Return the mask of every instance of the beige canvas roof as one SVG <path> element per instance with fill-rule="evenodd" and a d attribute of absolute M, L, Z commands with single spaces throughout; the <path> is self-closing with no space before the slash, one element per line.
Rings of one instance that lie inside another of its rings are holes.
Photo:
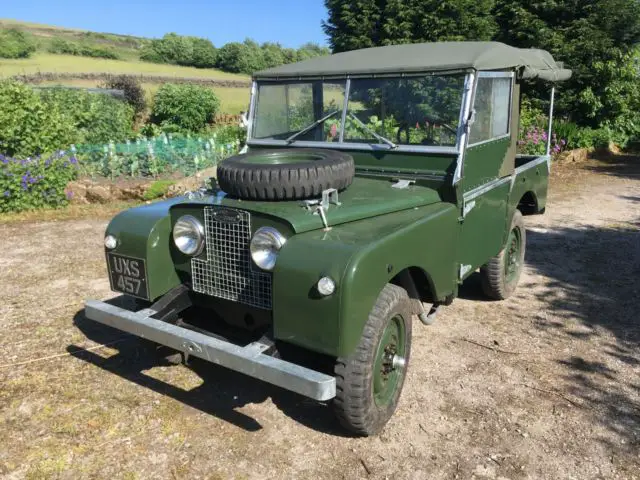
<path fill-rule="evenodd" d="M 473 70 L 480 71 L 517 70 L 520 78 L 529 79 L 538 78 L 548 81 L 563 81 L 571 78 L 571 71 L 562 67 L 547 51 L 535 49 L 521 49 L 497 42 L 438 42 L 436 43 L 406 44 L 370 48 L 340 53 L 267 69 L 254 74 L 255 79 L 274 79 L 360 75 L 458 71 Z"/>

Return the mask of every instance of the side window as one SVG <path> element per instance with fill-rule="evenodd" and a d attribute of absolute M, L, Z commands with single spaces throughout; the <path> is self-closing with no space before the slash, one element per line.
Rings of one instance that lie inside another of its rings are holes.
<path fill-rule="evenodd" d="M 475 114 L 475 120 L 471 128 L 469 145 L 485 141 L 505 135 L 509 133 L 511 94 L 512 82 L 511 77 L 481 77 L 478 80 L 474 104 Z"/>

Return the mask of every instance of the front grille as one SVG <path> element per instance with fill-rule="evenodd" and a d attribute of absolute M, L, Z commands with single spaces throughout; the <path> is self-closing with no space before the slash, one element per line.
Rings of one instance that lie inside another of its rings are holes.
<path fill-rule="evenodd" d="M 205 221 L 206 260 L 192 259 L 192 275 L 193 291 L 265 309 L 272 309 L 272 274 L 256 270 L 250 257 L 249 246 L 251 235 L 251 218 L 249 212 L 222 207 L 205 207 L 204 215 Z"/>

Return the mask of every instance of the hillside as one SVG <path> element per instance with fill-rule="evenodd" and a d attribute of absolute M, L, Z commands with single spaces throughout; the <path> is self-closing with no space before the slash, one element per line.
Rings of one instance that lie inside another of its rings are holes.
<path fill-rule="evenodd" d="M 214 69 L 203 69 L 173 65 L 143 62 L 138 59 L 140 48 L 151 39 L 126 35 L 93 32 L 8 19 L 0 19 L 0 28 L 17 28 L 33 35 L 37 43 L 37 52 L 29 59 L 0 59 L 0 79 L 19 75 L 50 74 L 58 74 L 37 83 L 90 87 L 94 87 L 101 83 L 101 74 L 127 74 L 143 77 L 143 85 L 149 94 L 157 88 L 159 84 L 173 79 L 183 82 L 199 82 L 206 81 L 222 100 L 222 110 L 226 113 L 237 113 L 247 108 L 249 89 L 249 76 L 229 73 Z M 116 51 L 121 60 L 115 60 L 67 55 L 52 54 L 47 51 L 53 39 L 62 39 L 74 42 L 81 42 L 86 45 L 108 47 Z"/>

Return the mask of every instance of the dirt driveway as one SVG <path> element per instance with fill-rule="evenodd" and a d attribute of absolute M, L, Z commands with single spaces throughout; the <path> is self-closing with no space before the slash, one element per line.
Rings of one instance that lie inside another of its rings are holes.
<path fill-rule="evenodd" d="M 256 381 L 195 360 L 190 367 L 155 366 L 135 339 L 82 319 L 82 299 L 110 297 L 101 245 L 106 219 L 13 222 L 0 225 L 0 462 L 0 478 L 200 478 L 207 479 L 334 478 L 453 479 L 482 478 L 537 479 L 640 478 L 640 160 L 618 157 L 616 161 L 555 169 L 547 215 L 528 218 L 527 270 L 515 297 L 502 303 L 483 301 L 477 279 L 471 277 L 458 300 L 430 328 L 415 323 L 413 357 L 399 410 L 380 437 L 363 439 L 345 437 L 334 424 L 329 408 Z"/>

